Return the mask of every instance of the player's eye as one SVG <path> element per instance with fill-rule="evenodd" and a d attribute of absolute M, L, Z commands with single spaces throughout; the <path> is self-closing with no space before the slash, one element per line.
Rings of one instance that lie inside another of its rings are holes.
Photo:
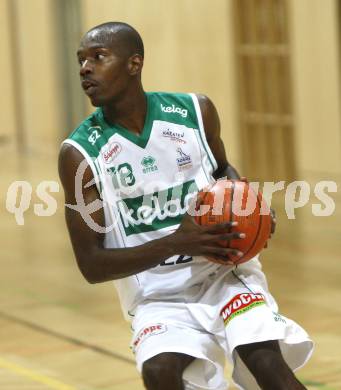
<path fill-rule="evenodd" d="M 105 55 L 101 53 L 96 53 L 95 56 L 96 61 L 97 60 L 101 60 L 104 59 Z"/>
<path fill-rule="evenodd" d="M 79 65 L 82 66 L 83 65 L 85 60 L 84 59 L 79 57 L 78 60 Z"/>

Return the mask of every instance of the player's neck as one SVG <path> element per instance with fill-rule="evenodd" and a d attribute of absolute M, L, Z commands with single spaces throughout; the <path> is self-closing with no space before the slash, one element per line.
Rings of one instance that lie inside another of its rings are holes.
<path fill-rule="evenodd" d="M 103 107 L 104 116 L 107 122 L 113 124 L 118 124 L 133 132 L 133 133 L 140 134 L 142 131 L 144 126 L 147 110 L 147 101 L 146 96 L 143 89 L 141 84 L 140 88 L 137 88 L 132 91 L 130 91 L 120 98 L 120 100 L 110 105 Z"/>

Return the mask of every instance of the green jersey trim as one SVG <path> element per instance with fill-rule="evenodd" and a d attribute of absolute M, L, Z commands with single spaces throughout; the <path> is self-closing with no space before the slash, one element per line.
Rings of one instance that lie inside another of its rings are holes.
<path fill-rule="evenodd" d="M 144 126 L 140 135 L 135 134 L 118 124 L 111 125 L 107 123 L 104 117 L 102 108 L 99 108 L 81 123 L 81 125 L 72 132 L 68 138 L 73 140 L 81 145 L 91 157 L 97 158 L 102 148 L 110 142 L 111 137 L 117 134 L 121 136 L 139 147 L 145 149 L 149 141 L 154 122 L 158 120 L 172 123 L 176 123 L 197 130 L 200 126 L 200 107 L 198 113 L 193 100 L 190 94 L 178 93 L 150 92 L 145 93 L 147 100 L 147 111 Z"/>
<path fill-rule="evenodd" d="M 104 129 L 109 129 L 116 132 L 130 141 L 142 148 L 145 148 L 149 140 L 152 128 L 153 121 L 153 117 L 152 113 L 153 109 L 152 95 L 147 93 L 146 92 L 147 106 L 147 111 L 144 126 L 140 135 L 134 134 L 129 130 L 122 126 L 118 124 L 111 125 L 105 120 L 102 108 L 98 108 L 97 115 L 99 120 L 101 124 Z"/>

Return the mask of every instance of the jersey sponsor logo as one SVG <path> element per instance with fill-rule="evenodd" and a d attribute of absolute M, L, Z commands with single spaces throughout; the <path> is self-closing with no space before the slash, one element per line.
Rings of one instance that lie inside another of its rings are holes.
<path fill-rule="evenodd" d="M 176 160 L 177 160 L 177 162 L 179 170 L 180 171 L 191 168 L 192 166 L 192 161 L 190 155 L 186 154 L 180 147 L 177 149 L 178 156 Z"/>
<path fill-rule="evenodd" d="M 88 138 L 88 141 L 94 146 L 96 142 L 96 140 L 100 138 L 101 134 L 100 136 L 99 131 L 101 130 L 100 126 L 96 126 L 94 127 L 90 127 L 88 130 L 94 129 L 91 134 Z"/>
<path fill-rule="evenodd" d="M 176 225 L 180 223 L 183 215 L 185 214 L 191 201 L 199 190 L 194 180 L 183 183 L 183 184 L 173 187 L 160 191 L 133 198 L 120 199 L 117 203 L 117 206 L 124 229 L 127 236 L 134 234 L 159 230 L 163 228 Z"/>
<path fill-rule="evenodd" d="M 186 144 L 186 142 L 184 139 L 184 131 L 180 132 L 173 131 L 169 129 L 162 131 L 162 136 L 171 140 L 179 143 Z"/>
<path fill-rule="evenodd" d="M 109 144 L 104 147 L 101 152 L 103 157 L 104 162 L 107 164 L 111 163 L 120 153 L 122 151 L 122 147 L 121 146 L 118 142 L 114 142 L 114 143 Z"/>
<path fill-rule="evenodd" d="M 237 295 L 230 300 L 223 308 L 220 313 L 224 321 L 225 326 L 235 317 L 244 313 L 258 306 L 265 304 L 264 296 L 260 293 L 243 293 Z"/>
<path fill-rule="evenodd" d="M 144 157 L 141 161 L 141 165 L 143 166 L 143 173 L 148 173 L 157 171 L 158 169 L 157 165 L 155 163 L 155 158 L 151 156 L 146 156 L 148 157 Z"/>
<path fill-rule="evenodd" d="M 159 323 L 146 327 L 140 331 L 138 333 L 132 344 L 132 348 L 134 353 L 141 343 L 151 336 L 153 336 L 164 333 L 167 331 L 167 327 L 165 324 Z"/>
<path fill-rule="evenodd" d="M 180 114 L 183 118 L 186 118 L 188 114 L 188 111 L 189 110 L 178 107 L 177 107 L 173 104 L 170 106 L 164 106 L 161 102 L 160 107 L 161 105 L 161 110 L 166 113 L 176 113 Z"/>

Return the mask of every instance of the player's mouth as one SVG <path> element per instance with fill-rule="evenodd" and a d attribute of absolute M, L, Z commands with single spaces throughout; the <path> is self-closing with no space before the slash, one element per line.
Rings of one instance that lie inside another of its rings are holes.
<path fill-rule="evenodd" d="M 98 86 L 98 83 L 93 80 L 90 80 L 86 79 L 88 80 L 83 80 L 81 84 L 83 89 L 88 96 L 92 95 L 94 93 Z"/>

